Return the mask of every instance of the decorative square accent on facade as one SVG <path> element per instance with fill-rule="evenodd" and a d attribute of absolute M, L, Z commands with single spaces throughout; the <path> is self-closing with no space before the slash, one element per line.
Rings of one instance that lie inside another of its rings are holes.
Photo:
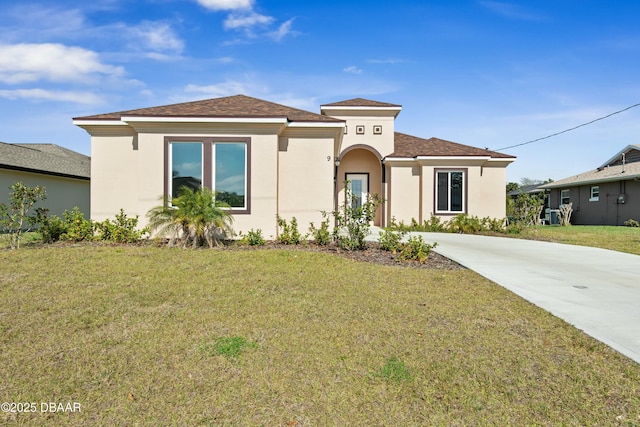
<path fill-rule="evenodd" d="M 348 132 L 348 127 L 349 126 L 345 125 L 344 130 L 344 131 L 345 136 Z"/>
<path fill-rule="evenodd" d="M 382 134 L 382 126 L 380 125 L 374 125 L 373 128 L 373 134 L 378 135 Z"/>
<path fill-rule="evenodd" d="M 357 125 L 356 128 L 356 134 L 361 135 L 363 135 L 365 132 L 365 126 L 363 125 Z"/>

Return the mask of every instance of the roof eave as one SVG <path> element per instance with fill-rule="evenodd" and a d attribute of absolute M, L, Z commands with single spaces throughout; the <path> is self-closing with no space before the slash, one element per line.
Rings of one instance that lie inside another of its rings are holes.
<path fill-rule="evenodd" d="M 594 184 L 610 182 L 621 181 L 625 181 L 635 179 L 640 179 L 640 173 L 630 174 L 622 173 L 617 175 L 601 178 L 567 182 L 554 182 L 542 185 L 540 188 L 550 189 L 559 188 L 563 188 L 575 186 Z"/>

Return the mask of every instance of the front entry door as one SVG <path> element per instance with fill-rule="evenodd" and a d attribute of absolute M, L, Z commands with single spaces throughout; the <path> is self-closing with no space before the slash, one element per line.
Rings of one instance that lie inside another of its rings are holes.
<path fill-rule="evenodd" d="M 369 175 L 365 174 L 347 173 L 346 175 L 347 185 L 352 195 L 351 207 L 355 209 L 360 207 L 367 202 L 368 187 L 369 181 L 368 183 Z"/>

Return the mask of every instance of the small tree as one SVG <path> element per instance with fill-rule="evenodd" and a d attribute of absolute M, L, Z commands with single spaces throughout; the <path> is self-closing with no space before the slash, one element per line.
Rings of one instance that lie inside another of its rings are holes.
<path fill-rule="evenodd" d="M 20 182 L 16 182 L 9 187 L 11 191 L 9 199 L 9 204 L 0 203 L 0 225 L 9 235 L 10 248 L 15 249 L 19 248 L 21 236 L 23 232 L 28 231 L 38 222 L 38 218 L 42 218 L 43 214 L 29 215 L 30 211 L 37 202 L 46 199 L 46 191 L 43 186 L 29 187 Z"/>
<path fill-rule="evenodd" d="M 340 247 L 349 250 L 363 250 L 366 246 L 365 239 L 368 235 L 370 231 L 370 227 L 369 223 L 374 219 L 376 210 L 383 201 L 377 194 L 370 194 L 366 202 L 358 204 L 354 203 L 356 197 L 349 188 L 348 181 L 345 181 L 345 198 L 342 210 L 334 212 L 334 217 L 336 222 L 336 226 L 334 230 L 334 237 Z"/>
<path fill-rule="evenodd" d="M 507 215 L 512 223 L 524 226 L 532 226 L 538 224 L 539 219 L 543 208 L 546 196 L 543 192 L 541 196 L 533 193 L 526 193 L 522 192 L 513 199 L 507 201 Z"/>
<path fill-rule="evenodd" d="M 569 204 L 563 204 L 559 206 L 560 220 L 560 225 L 563 226 L 567 226 L 571 225 L 570 220 L 573 211 L 572 207 L 572 203 L 567 203 Z"/>

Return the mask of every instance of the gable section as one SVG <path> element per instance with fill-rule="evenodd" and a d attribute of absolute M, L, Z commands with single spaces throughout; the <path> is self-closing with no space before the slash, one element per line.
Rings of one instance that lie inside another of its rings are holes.
<path fill-rule="evenodd" d="M 632 144 L 627 146 L 602 165 L 601 165 L 599 169 L 606 168 L 604 167 L 618 166 L 631 163 L 640 162 L 640 145 L 636 144 Z"/>

